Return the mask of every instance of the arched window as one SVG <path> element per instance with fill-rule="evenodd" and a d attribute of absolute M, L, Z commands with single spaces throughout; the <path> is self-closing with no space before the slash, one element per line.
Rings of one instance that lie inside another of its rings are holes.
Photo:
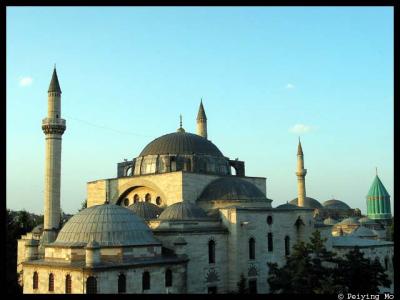
<path fill-rule="evenodd" d="M 208 249 L 209 263 L 212 264 L 210 263 L 215 263 L 215 242 L 212 240 L 210 240 L 208 244 Z"/>
<path fill-rule="evenodd" d="M 269 232 L 267 236 L 268 248 L 268 252 L 272 252 L 273 250 L 273 236 L 272 232 Z"/>
<path fill-rule="evenodd" d="M 285 253 L 286 257 L 288 255 L 290 255 L 290 238 L 291 237 L 287 236 L 285 238 Z"/>
<path fill-rule="evenodd" d="M 165 273 L 165 287 L 171 287 L 172 285 L 172 271 L 169 269 L 167 269 Z"/>
<path fill-rule="evenodd" d="M 71 294 L 71 290 L 72 286 L 71 277 L 69 274 L 67 274 L 65 280 L 65 293 L 67 294 Z"/>
<path fill-rule="evenodd" d="M 135 203 L 139 202 L 139 198 L 138 194 L 135 194 L 134 197 L 134 203 Z"/>
<path fill-rule="evenodd" d="M 267 224 L 270 225 L 272 224 L 273 220 L 272 216 L 268 216 L 267 219 Z"/>
<path fill-rule="evenodd" d="M 86 293 L 89 294 L 97 294 L 97 281 L 95 277 L 91 276 L 90 275 L 87 279 L 86 284 Z"/>
<path fill-rule="evenodd" d="M 161 205 L 162 203 L 161 197 L 158 196 L 156 199 L 156 203 L 157 205 Z"/>
<path fill-rule="evenodd" d="M 384 261 L 385 265 L 385 270 L 388 270 L 388 257 L 385 257 Z"/>
<path fill-rule="evenodd" d="M 145 290 L 149 290 L 150 288 L 150 273 L 146 271 L 146 272 L 143 273 L 142 278 L 142 289 Z"/>
<path fill-rule="evenodd" d="M 33 288 L 34 290 L 38 289 L 38 273 L 35 271 L 33 275 Z"/>
<path fill-rule="evenodd" d="M 148 192 L 145 196 L 145 201 L 147 202 L 151 202 L 151 196 Z"/>
<path fill-rule="evenodd" d="M 126 278 L 124 274 L 120 274 L 118 277 L 118 293 L 126 293 Z"/>
<path fill-rule="evenodd" d="M 249 259 L 251 260 L 255 259 L 255 240 L 254 238 L 250 238 L 249 241 Z"/>
<path fill-rule="evenodd" d="M 124 206 L 128 206 L 129 204 L 129 200 L 130 199 L 126 198 L 123 200 Z"/>
<path fill-rule="evenodd" d="M 54 290 L 54 277 L 53 273 L 50 273 L 49 276 L 48 291 L 49 291 L 53 292 Z"/>

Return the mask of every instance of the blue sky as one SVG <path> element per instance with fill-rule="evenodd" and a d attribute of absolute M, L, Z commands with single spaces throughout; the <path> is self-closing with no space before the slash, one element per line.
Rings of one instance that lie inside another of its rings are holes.
<path fill-rule="evenodd" d="M 116 177 L 116 164 L 125 158 L 132 159 L 154 138 L 175 131 L 179 125 L 179 114 L 183 114 L 183 127 L 190 132 L 195 132 L 195 120 L 201 96 L 207 113 L 209 138 L 228 157 L 246 161 L 246 175 L 267 177 L 267 195 L 275 207 L 297 196 L 295 171 L 298 135 L 302 138 L 305 157 L 307 195 L 322 202 L 334 197 L 366 212 L 366 195 L 375 175 L 375 166 L 393 201 L 393 9 L 388 7 L 69 7 L 7 7 L 7 207 L 42 213 L 44 176 L 44 135 L 41 129 L 41 120 L 47 114 L 47 90 L 55 62 L 62 91 L 62 117 L 67 120 L 67 129 L 63 136 L 61 203 L 63 211 L 75 213 L 86 196 L 86 182 L 98 179 Z"/>

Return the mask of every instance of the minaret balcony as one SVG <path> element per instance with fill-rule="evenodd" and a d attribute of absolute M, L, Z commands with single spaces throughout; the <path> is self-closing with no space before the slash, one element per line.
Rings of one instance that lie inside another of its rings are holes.
<path fill-rule="evenodd" d="M 42 121 L 42 125 L 51 125 L 66 126 L 66 122 L 65 119 L 57 118 L 44 118 Z"/>

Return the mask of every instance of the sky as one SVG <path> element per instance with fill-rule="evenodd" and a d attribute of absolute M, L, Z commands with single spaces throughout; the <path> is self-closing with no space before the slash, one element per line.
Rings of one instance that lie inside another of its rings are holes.
<path fill-rule="evenodd" d="M 208 120 L 208 137 L 228 158 L 245 160 L 246 176 L 267 177 L 267 197 L 273 200 L 273 207 L 297 197 L 296 160 L 298 137 L 301 137 L 305 159 L 307 195 L 323 202 L 332 198 L 339 199 L 366 213 L 366 196 L 378 167 L 378 174 L 391 196 L 393 214 L 394 156 L 393 8 L 389 7 L 7 7 L 6 16 L 6 81 L 6 126 L 7 208 L 43 213 L 45 139 L 40 123 L 47 113 L 47 91 L 55 63 L 62 92 L 62 116 L 68 124 L 62 140 L 61 207 L 66 213 L 76 213 L 86 197 L 86 183 L 93 180 L 117 177 L 117 162 L 136 157 L 147 144 L 159 136 L 176 131 L 179 126 L 179 114 L 183 115 L 183 126 L 186 131 L 195 133 L 197 112 L 202 97 Z"/>

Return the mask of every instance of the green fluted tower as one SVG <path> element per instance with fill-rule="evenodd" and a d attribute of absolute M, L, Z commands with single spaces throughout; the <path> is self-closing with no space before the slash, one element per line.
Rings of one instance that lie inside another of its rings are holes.
<path fill-rule="evenodd" d="M 390 196 L 377 174 L 376 175 L 367 195 L 367 212 L 368 218 L 378 220 L 388 220 L 392 217 L 391 213 L 390 200 Z"/>

